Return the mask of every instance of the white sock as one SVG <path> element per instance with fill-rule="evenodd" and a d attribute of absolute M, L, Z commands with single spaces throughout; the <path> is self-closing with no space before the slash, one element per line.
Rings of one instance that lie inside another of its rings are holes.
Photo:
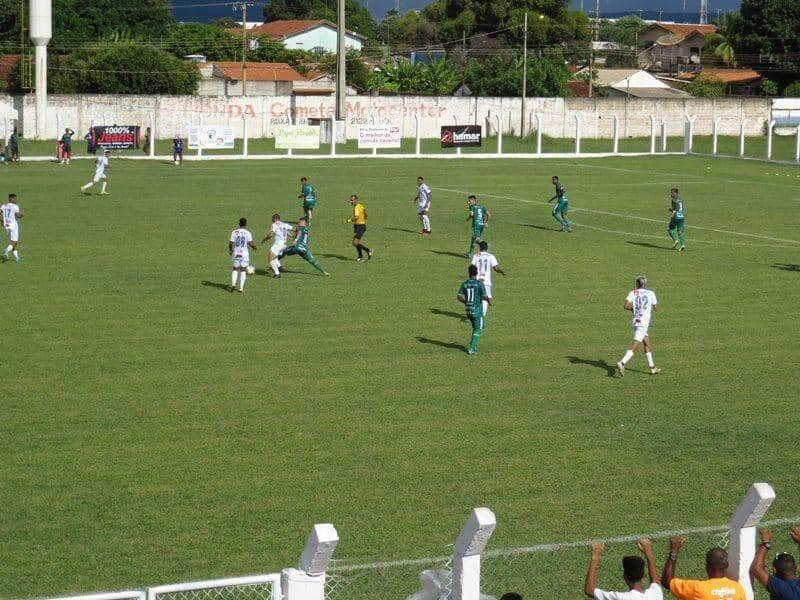
<path fill-rule="evenodd" d="M 632 357 L 633 357 L 633 353 L 631 350 L 627 350 L 624 356 L 621 360 L 622 364 L 627 364 Z"/>
<path fill-rule="evenodd" d="M 419 213 L 418 216 L 420 223 L 421 226 L 424 230 L 425 228 L 425 215 L 424 215 L 421 213 Z"/>
<path fill-rule="evenodd" d="M 422 219 L 423 223 L 423 227 L 426 231 L 430 231 L 430 220 L 428 215 L 423 215 Z"/>
<path fill-rule="evenodd" d="M 247 274 L 245 270 L 239 272 L 239 290 L 242 291 L 244 287 Z"/>
<path fill-rule="evenodd" d="M 648 365 L 651 368 L 655 366 L 654 360 L 652 354 L 652 352 L 646 352 L 645 354 Z"/>
<path fill-rule="evenodd" d="M 233 269 L 231 276 L 231 286 L 234 287 L 236 286 L 238 274 L 238 271 L 234 270 Z"/>
<path fill-rule="evenodd" d="M 19 260 L 19 254 L 17 250 L 14 250 L 13 253 L 12 253 L 15 260 Z"/>
<path fill-rule="evenodd" d="M 5 250 L 4 255 L 7 257 L 12 250 L 13 250 L 13 246 L 9 245 Z"/>
<path fill-rule="evenodd" d="M 93 182 L 90 182 L 82 186 L 81 187 L 82 190 L 85 190 L 93 186 Z"/>
<path fill-rule="evenodd" d="M 280 274 L 279 269 L 280 265 L 278 259 L 277 261 L 277 258 L 270 261 L 270 265 L 273 271 L 276 276 Z"/>
<path fill-rule="evenodd" d="M 107 182 L 105 181 L 103 181 L 101 191 L 104 192 L 106 191 L 107 186 Z"/>
<path fill-rule="evenodd" d="M 482 301 L 483 313 L 484 318 L 487 315 L 489 307 L 489 303 L 486 301 Z"/>

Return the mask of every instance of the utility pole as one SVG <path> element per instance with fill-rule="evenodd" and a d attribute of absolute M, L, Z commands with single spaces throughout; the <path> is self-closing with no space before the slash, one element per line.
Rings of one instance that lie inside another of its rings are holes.
<path fill-rule="evenodd" d="M 247 54 L 248 48 L 247 25 L 247 11 L 248 7 L 253 5 L 253 0 L 243 0 L 232 5 L 233 10 L 242 10 L 242 95 L 247 97 Z"/>
<path fill-rule="evenodd" d="M 527 61 L 528 21 L 528 13 L 527 10 L 524 14 L 524 31 L 523 54 L 522 86 L 521 107 L 521 126 L 520 137 L 524 138 L 526 130 L 526 105 L 527 83 Z"/>
<path fill-rule="evenodd" d="M 599 31 L 600 9 L 600 0 L 596 0 L 595 9 L 595 17 L 593 25 L 593 41 L 590 41 L 589 81 L 589 98 L 593 97 L 594 93 L 594 86 L 593 82 L 594 76 L 594 42 L 599 40 Z"/>
<path fill-rule="evenodd" d="M 336 81 L 336 120 L 345 120 L 346 68 L 345 26 L 345 0 L 337 0 L 337 58 Z"/>

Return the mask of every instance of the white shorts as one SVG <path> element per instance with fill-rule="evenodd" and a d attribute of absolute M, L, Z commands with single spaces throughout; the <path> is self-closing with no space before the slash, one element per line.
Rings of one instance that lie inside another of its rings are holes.
<path fill-rule="evenodd" d="M 648 331 L 649 327 L 637 326 L 633 326 L 633 341 L 640 343 L 644 340 L 644 338 L 648 336 Z"/>
<path fill-rule="evenodd" d="M 279 256 L 281 252 L 285 249 L 285 244 L 280 244 L 276 243 L 271 246 L 270 251 L 275 257 Z"/>
<path fill-rule="evenodd" d="M 96 183 L 106 178 L 105 174 L 100 172 L 96 172 L 93 179 L 93 182 Z"/>
<path fill-rule="evenodd" d="M 19 231 L 18 224 L 10 228 L 5 228 L 5 232 L 7 237 L 10 242 L 19 242 Z"/>
<path fill-rule="evenodd" d="M 248 267 L 249 265 L 249 259 L 233 259 L 232 261 L 233 267 L 234 269 L 241 268 L 243 269 Z"/>

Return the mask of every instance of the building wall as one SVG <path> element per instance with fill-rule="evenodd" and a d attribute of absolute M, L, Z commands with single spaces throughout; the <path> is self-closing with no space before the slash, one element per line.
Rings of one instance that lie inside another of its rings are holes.
<path fill-rule="evenodd" d="M 332 28 L 324 26 L 320 26 L 311 30 L 286 38 L 284 41 L 286 48 L 294 49 L 295 48 L 311 51 L 318 47 L 322 47 L 325 52 L 335 52 L 337 47 L 337 41 L 336 30 Z M 345 46 L 349 49 L 361 50 L 362 44 L 360 39 L 347 33 L 345 36 Z"/>
<path fill-rule="evenodd" d="M 243 119 L 247 119 L 250 136 L 271 137 L 274 126 L 289 122 L 290 114 L 293 122 L 302 123 L 311 118 L 331 118 L 334 113 L 334 97 L 311 96 L 249 97 L 150 96 L 53 95 L 49 99 L 47 133 L 52 138 L 67 126 L 84 133 L 91 124 L 118 124 L 148 126 L 153 118 L 157 137 L 170 138 L 177 134 L 186 136 L 190 127 L 200 124 L 229 125 L 241 136 Z M 766 122 L 771 116 L 771 100 L 764 98 L 678 99 L 591 98 L 529 98 L 526 107 L 528 117 L 527 134 L 534 130 L 534 114 L 540 115 L 543 133 L 548 136 L 572 138 L 575 133 L 575 117 L 579 117 L 582 137 L 611 138 L 613 117 L 618 116 L 621 137 L 646 136 L 650 135 L 650 115 L 659 121 L 666 117 L 669 135 L 682 135 L 685 115 L 696 116 L 695 131 L 697 135 L 710 135 L 715 117 L 721 117 L 720 135 L 738 135 L 740 119 L 746 118 L 746 136 L 764 135 Z M 519 135 L 521 99 L 517 98 L 474 98 L 405 96 L 386 97 L 355 96 L 347 98 L 345 129 L 348 139 L 357 138 L 359 124 L 395 124 L 401 126 L 403 137 L 414 137 L 418 118 L 421 137 L 438 137 L 442 124 L 478 124 L 483 126 L 485 135 L 495 135 L 499 124 L 505 133 Z M 19 109 L 22 132 L 35 132 L 35 112 L 34 95 L 20 97 L 0 96 L 0 103 Z"/>

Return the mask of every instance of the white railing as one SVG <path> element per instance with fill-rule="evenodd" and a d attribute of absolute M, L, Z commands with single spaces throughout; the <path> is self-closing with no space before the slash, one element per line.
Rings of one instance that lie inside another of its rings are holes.
<path fill-rule="evenodd" d="M 146 589 L 146 600 L 223 600 L 228 598 L 233 599 L 240 595 L 255 600 L 282 600 L 281 574 L 273 574 L 212 580 L 158 586 Z"/>

